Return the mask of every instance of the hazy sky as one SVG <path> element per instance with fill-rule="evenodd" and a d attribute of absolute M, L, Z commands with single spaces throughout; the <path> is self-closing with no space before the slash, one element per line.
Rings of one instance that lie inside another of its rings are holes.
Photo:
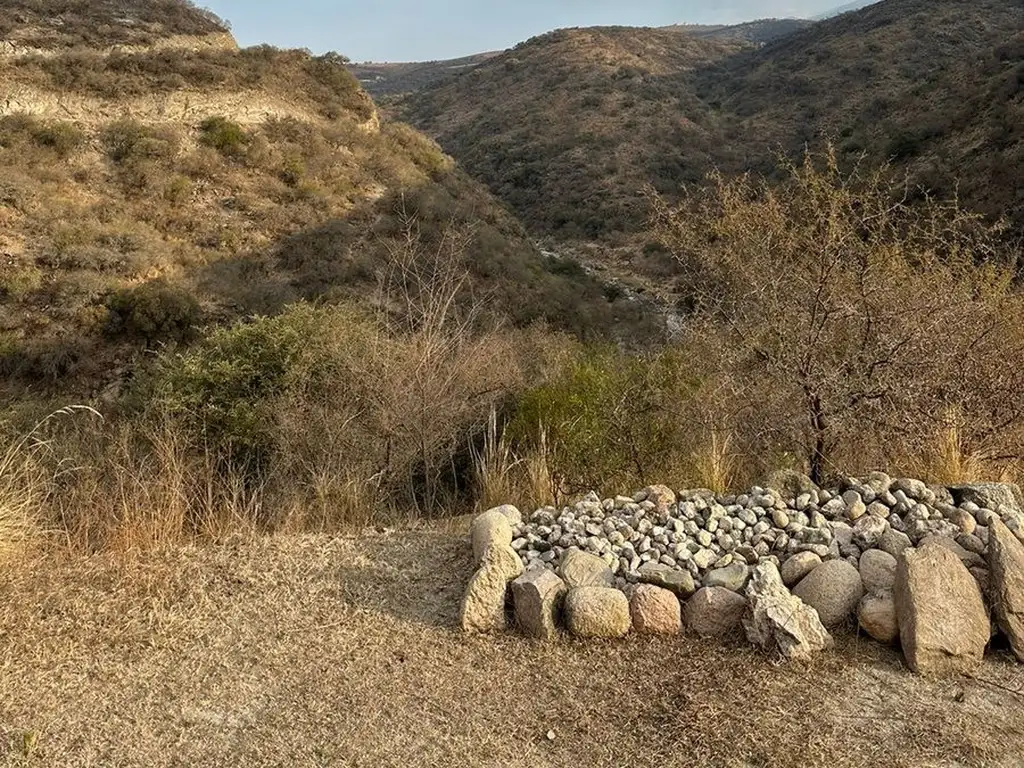
<path fill-rule="evenodd" d="M 229 22 L 242 46 L 264 42 L 283 47 L 304 47 L 318 53 L 333 49 L 357 61 L 407 61 L 451 58 L 478 52 L 503 49 L 532 36 L 558 27 L 612 24 L 654 26 L 678 23 L 732 23 L 767 17 L 810 17 L 844 4 L 844 0 L 439 0 L 432 2 L 421 0 L 306 0 L 198 0 Z"/>

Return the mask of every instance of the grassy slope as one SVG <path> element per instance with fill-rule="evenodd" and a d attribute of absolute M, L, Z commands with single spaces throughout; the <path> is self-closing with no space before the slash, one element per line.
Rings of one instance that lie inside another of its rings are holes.
<path fill-rule="evenodd" d="M 132 766 L 300 765 L 613 766 L 644 764 L 667 766 L 903 766 L 907 768 L 1017 765 L 1024 743 L 1018 724 L 1024 714 L 1018 669 L 1008 654 L 991 654 L 976 678 L 932 682 L 906 672 L 897 653 L 865 639 L 840 637 L 838 649 L 809 664 L 776 664 L 737 641 L 726 646 L 687 637 L 586 643 L 565 639 L 547 646 L 515 636 L 470 638 L 455 630 L 458 604 L 471 562 L 463 537 L 420 530 L 348 539 L 287 537 L 129 558 L 47 559 L 10 571 L 0 583 L 0 667 L 6 671 L 0 693 L 0 764 L 13 766 L 90 764 Z M 38 735 L 32 760 L 19 756 L 26 731 Z"/>
<path fill-rule="evenodd" d="M 732 171 L 771 168 L 778 148 L 793 153 L 831 134 L 851 156 L 866 150 L 873 163 L 892 157 L 911 171 L 914 180 L 949 195 L 959 178 L 962 201 L 991 214 L 1006 213 L 1018 227 L 1024 224 L 1024 192 L 1016 181 L 1024 167 L 1024 4 L 1019 0 L 891 0 L 818 24 L 755 49 L 695 40 L 663 30 L 571 30 L 536 38 L 470 72 L 407 98 L 402 114 L 436 138 L 472 173 L 513 206 L 532 230 L 568 238 L 602 236 L 643 228 L 643 209 L 636 192 L 646 181 L 668 191 L 681 183 L 699 181 L 713 165 Z"/>
<path fill-rule="evenodd" d="M 416 216 L 427 247 L 433 247 L 449 225 L 473 231 L 467 253 L 477 295 L 486 295 L 492 315 L 523 324 L 540 318 L 588 334 L 643 322 L 634 306 L 609 301 L 597 281 L 541 257 L 515 219 L 425 137 L 401 124 L 380 120 L 372 102 L 338 60 L 267 48 L 144 49 L 106 53 L 82 46 L 38 55 L 0 58 L 0 82 L 12 96 L 0 119 L 0 250 L 5 254 L 0 270 L 0 366 L 10 383 L 89 394 L 118 376 L 139 346 L 107 335 L 109 296 L 117 291 L 161 278 L 200 300 L 203 323 L 274 311 L 294 299 L 368 299 L 384 254 L 403 237 L 400 215 Z M 200 125 L 212 116 L 226 116 L 243 130 L 238 140 L 214 148 Z M 113 33 L 111 38 L 86 38 L 97 45 L 124 37 Z"/>

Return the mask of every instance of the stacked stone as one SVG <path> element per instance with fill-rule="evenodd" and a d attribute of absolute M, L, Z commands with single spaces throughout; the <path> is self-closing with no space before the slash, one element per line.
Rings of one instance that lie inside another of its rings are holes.
<path fill-rule="evenodd" d="M 655 485 L 635 495 L 602 501 L 593 494 L 561 512 L 545 507 L 524 522 L 515 507 L 502 507 L 477 517 L 471 531 L 477 567 L 463 603 L 462 624 L 469 632 L 503 629 L 514 611 L 516 625 L 529 636 L 551 639 L 563 628 L 581 638 L 619 638 L 629 633 L 677 634 L 685 629 L 704 638 L 743 634 L 751 642 L 787 658 L 805 658 L 832 645 L 829 630 L 855 626 L 882 643 L 901 642 L 909 666 L 919 672 L 941 674 L 969 672 L 979 663 L 990 638 L 999 630 L 1008 637 L 1015 654 L 1024 662 L 1024 529 L 1020 490 L 1013 485 L 987 484 L 943 488 L 875 473 L 831 491 L 815 488 L 805 477 L 786 472 L 743 495 L 718 496 L 708 491 L 674 492 Z"/>
<path fill-rule="evenodd" d="M 512 546 L 526 567 L 542 565 L 555 571 L 567 551 L 580 550 L 601 557 L 617 578 L 617 585 L 646 582 L 651 571 L 688 573 L 696 586 L 723 586 L 739 592 L 747 582 L 752 566 L 771 561 L 786 577 L 785 563 L 794 557 L 806 567 L 826 561 L 844 559 L 857 569 L 862 552 L 879 548 L 894 557 L 931 536 L 947 538 L 973 567 L 982 568 L 990 521 L 1000 519 L 1016 536 L 1024 538 L 1024 518 L 1009 486 L 989 485 L 944 488 L 909 479 L 893 479 L 880 472 L 864 478 L 852 479 L 836 490 L 818 489 L 805 479 L 789 492 L 758 486 L 743 494 L 723 496 L 704 490 L 673 492 L 662 486 L 651 487 L 633 496 L 602 500 L 594 493 L 562 511 L 549 507 L 538 510 L 528 520 L 513 528 Z"/>

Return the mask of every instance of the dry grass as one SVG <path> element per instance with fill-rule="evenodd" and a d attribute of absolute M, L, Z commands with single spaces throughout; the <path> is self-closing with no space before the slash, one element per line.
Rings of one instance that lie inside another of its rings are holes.
<path fill-rule="evenodd" d="M 169 549 L 134 558 L 42 559 L 10 573 L 0 585 L 0 765 L 290 765 L 615 766 L 641 764 L 672 766 L 1011 766 L 1024 748 L 1017 724 L 1024 712 L 1018 669 L 1000 656 L 986 663 L 978 680 L 927 682 L 905 672 L 896 653 L 852 638 L 811 665 L 778 665 L 747 648 L 703 643 L 687 638 L 542 645 L 514 636 L 470 638 L 455 630 L 458 601 L 471 561 L 463 538 L 424 530 L 353 538 L 297 537 L 230 542 L 214 548 Z M 26 733 L 34 743 L 32 759 L 23 756 Z"/>

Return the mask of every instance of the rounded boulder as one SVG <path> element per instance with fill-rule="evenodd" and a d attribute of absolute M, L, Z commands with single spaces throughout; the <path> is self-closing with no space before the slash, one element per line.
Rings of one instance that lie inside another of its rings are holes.
<path fill-rule="evenodd" d="M 565 618 L 567 629 L 574 635 L 585 638 L 603 638 L 614 639 L 624 637 L 629 631 L 632 624 L 629 601 L 624 593 L 617 589 L 605 587 L 577 587 L 569 590 L 565 600 Z"/>
<path fill-rule="evenodd" d="M 795 587 L 792 593 L 816 610 L 823 625 L 827 627 L 836 627 L 847 621 L 854 613 L 864 593 L 864 586 L 859 572 L 856 567 L 844 560 L 834 560 L 825 563 L 815 569 Z"/>
<path fill-rule="evenodd" d="M 633 629 L 638 633 L 649 634 L 680 634 L 682 626 L 680 601 L 673 592 L 651 584 L 642 584 L 637 586 L 630 601 L 630 611 Z"/>

